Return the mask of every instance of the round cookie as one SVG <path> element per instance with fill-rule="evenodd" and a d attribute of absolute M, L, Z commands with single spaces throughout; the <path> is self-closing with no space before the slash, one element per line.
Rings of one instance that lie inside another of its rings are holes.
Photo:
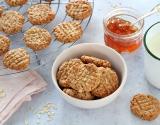
<path fill-rule="evenodd" d="M 69 88 L 70 87 L 68 77 L 71 72 L 72 74 L 72 69 L 73 71 L 74 67 L 77 67 L 84 64 L 82 62 L 80 59 L 74 58 L 75 59 L 70 59 L 70 60 L 65 62 L 60 66 L 58 71 L 57 74 L 57 79 L 60 86 L 61 87 L 65 88 Z"/>
<path fill-rule="evenodd" d="M 152 96 L 150 95 L 138 94 L 136 95 L 135 95 L 131 101 L 130 106 L 130 110 L 131 108 L 132 113 L 143 120 L 147 120 L 149 121 L 153 120 L 158 117 L 160 110 L 160 104 L 159 100 Z"/>
<path fill-rule="evenodd" d="M 3 13 L 2 14 L 0 20 L 0 31 L 1 31 L 7 34 L 14 34 L 20 31 L 21 31 L 22 28 L 25 20 L 23 16 L 19 13 L 15 11 L 14 11 L 11 10 L 7 11 Z"/>
<path fill-rule="evenodd" d="M 24 41 L 27 47 L 31 48 L 32 50 L 37 51 L 47 48 L 50 44 L 52 40 L 50 33 L 45 29 L 40 28 L 33 26 L 35 27 L 32 27 L 28 30 L 25 32 L 24 37 Z"/>
<path fill-rule="evenodd" d="M 107 67 L 111 67 L 111 63 L 107 60 L 100 59 L 92 56 L 83 55 L 83 57 L 82 55 L 80 59 L 81 59 L 83 63 L 89 64 L 87 63 L 92 63 L 96 65 L 98 67 L 102 67 L 106 68 Z"/>
<path fill-rule="evenodd" d="M 101 75 L 100 76 L 100 82 L 98 87 L 91 92 L 92 95 L 97 97 L 101 97 L 99 98 L 107 96 L 111 94 L 115 91 L 116 91 L 116 90 L 119 86 L 119 82 L 117 74 L 113 70 L 109 68 L 99 67 L 98 69 Z"/>
<path fill-rule="evenodd" d="M 3 35 L 0 35 L 0 56 L 7 52 L 9 49 L 11 41 L 10 42 L 9 38 Z"/>
<path fill-rule="evenodd" d="M 68 43 L 77 41 L 82 36 L 83 32 L 82 28 L 79 22 L 73 21 L 69 21 L 71 22 L 65 22 L 61 23 L 54 28 L 53 31 L 55 36 L 57 40 L 64 43 Z"/>
<path fill-rule="evenodd" d="M 40 25 L 50 23 L 55 17 L 55 12 L 53 11 L 52 10 L 50 6 L 48 5 L 50 4 L 37 4 L 32 6 L 27 10 L 29 21 L 34 25 Z"/>
<path fill-rule="evenodd" d="M 5 0 L 8 5 L 15 7 L 17 6 L 21 6 L 27 3 L 28 0 Z"/>
<path fill-rule="evenodd" d="M 21 48 L 16 48 L 18 49 L 14 49 L 9 51 L 4 55 L 3 62 L 4 66 L 7 68 L 15 70 L 23 70 L 27 68 L 29 64 L 30 60 L 30 57 L 26 50 Z"/>
<path fill-rule="evenodd" d="M 87 1 L 72 1 L 74 2 L 69 2 L 66 6 L 66 11 L 67 15 L 68 15 L 74 19 L 79 20 L 85 19 L 85 18 L 89 17 L 92 13 L 92 8 L 91 4 Z"/>
<path fill-rule="evenodd" d="M 64 90 L 63 88 L 63 92 L 64 92 L 70 96 L 80 99 L 85 100 L 90 100 L 94 99 L 94 95 L 93 97 L 90 92 L 79 92 L 73 89 L 69 89 L 65 88 Z"/>
<path fill-rule="evenodd" d="M 99 85 L 100 81 L 100 74 L 97 67 L 93 64 L 84 64 L 82 65 L 81 65 L 78 67 L 73 68 L 71 73 L 68 75 L 68 79 L 70 80 L 68 80 L 70 84 L 70 87 L 79 92 L 89 92 L 93 90 Z"/>

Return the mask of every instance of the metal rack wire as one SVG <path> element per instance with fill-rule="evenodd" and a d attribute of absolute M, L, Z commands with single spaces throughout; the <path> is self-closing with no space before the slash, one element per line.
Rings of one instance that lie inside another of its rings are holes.
<path fill-rule="evenodd" d="M 46 65 L 50 62 L 54 60 L 58 54 L 60 52 L 66 48 L 68 48 L 80 42 L 79 40 L 72 43 L 65 44 L 58 41 L 54 37 L 52 33 L 52 31 L 53 27 L 60 23 L 65 21 L 69 21 L 74 20 L 68 16 L 67 15 L 65 11 L 65 6 L 68 2 L 68 0 L 39 0 L 37 3 L 37 0 L 31 0 L 31 1 L 27 3 L 27 4 L 20 7 L 10 7 L 4 2 L 0 2 L 0 6 L 1 5 L 5 6 L 5 10 L 14 10 L 18 11 L 24 15 L 26 19 L 22 31 L 14 35 L 10 35 L 8 36 L 12 41 L 13 45 L 12 43 L 11 49 L 13 48 L 17 48 L 19 47 L 27 49 L 27 50 L 30 55 L 30 59 L 31 59 L 29 67 L 26 70 L 20 71 L 11 70 L 4 67 L 2 63 L 2 58 L 4 57 L 0 57 L 0 76 L 11 75 L 19 73 L 24 72 L 31 70 L 34 70 Z M 26 13 L 27 8 L 33 5 L 33 4 L 37 4 L 40 3 L 49 4 L 56 14 L 55 18 L 52 22 L 48 24 L 43 25 L 39 26 L 46 29 L 52 34 L 53 39 L 50 45 L 47 49 L 40 51 L 35 52 L 28 48 L 26 48 L 22 39 L 23 39 L 23 33 L 31 27 L 32 27 L 32 25 L 28 20 Z M 92 15 L 91 16 L 84 20 L 82 20 L 80 21 L 82 28 L 83 26 L 83 31 L 85 31 L 91 21 Z M 93 10 L 94 8 L 94 0 L 87 0 L 91 3 Z"/>

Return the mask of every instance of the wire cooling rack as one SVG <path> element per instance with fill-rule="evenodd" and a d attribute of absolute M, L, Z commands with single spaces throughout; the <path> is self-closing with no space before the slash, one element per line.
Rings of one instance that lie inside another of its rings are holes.
<path fill-rule="evenodd" d="M 66 48 L 68 48 L 80 42 L 81 41 L 76 41 L 72 43 L 69 43 L 65 44 L 58 41 L 56 39 L 53 35 L 52 30 L 55 26 L 62 22 L 68 21 L 72 21 L 73 19 L 68 16 L 67 15 L 65 11 L 65 5 L 70 1 L 66 0 L 30 0 L 28 3 L 20 7 L 11 7 L 9 6 L 3 1 L 0 2 L 0 5 L 5 7 L 5 10 L 15 10 L 19 12 L 24 15 L 25 19 L 25 23 L 22 29 L 22 31 L 16 34 L 7 36 L 11 39 L 12 42 L 11 49 L 16 48 L 20 48 L 18 47 L 24 48 L 27 50 L 30 55 L 30 64 L 28 68 L 22 71 L 17 71 L 8 69 L 4 67 L 2 61 L 3 57 L 0 57 L 0 76 L 10 75 L 19 73 L 31 70 L 34 70 L 46 65 L 50 62 L 54 60 L 58 54 L 60 52 Z M 40 51 L 35 52 L 25 46 L 23 40 L 23 33 L 31 27 L 32 27 L 32 25 L 28 20 L 26 12 L 27 8 L 28 8 L 33 5 L 40 3 L 50 4 L 51 8 L 56 12 L 56 16 L 54 20 L 51 23 L 39 26 L 40 27 L 47 29 L 52 35 L 52 41 L 50 45 L 47 49 Z M 82 28 L 83 26 L 83 31 L 85 31 L 89 24 L 91 20 L 92 16 L 92 13 L 91 16 L 84 20 L 82 20 L 80 21 Z M 87 0 L 91 3 L 93 10 L 94 8 L 94 0 Z M 2 33 L 0 33 L 0 34 L 4 34 Z"/>

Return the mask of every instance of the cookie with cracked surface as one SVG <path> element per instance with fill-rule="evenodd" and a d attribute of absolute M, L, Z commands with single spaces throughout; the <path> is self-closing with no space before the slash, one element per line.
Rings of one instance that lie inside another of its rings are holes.
<path fill-rule="evenodd" d="M 64 91 L 62 92 L 64 92 L 70 96 L 80 99 L 85 100 L 93 100 L 94 99 L 94 95 L 93 97 L 90 92 L 79 92 L 73 89 L 66 88 L 62 90 Z"/>
<path fill-rule="evenodd" d="M 11 42 L 8 37 L 4 36 L 5 35 L 0 35 L 0 56 L 7 52 L 9 49 Z"/>
<path fill-rule="evenodd" d="M 98 67 L 102 67 L 106 68 L 107 67 L 111 67 L 111 63 L 107 60 L 100 59 L 92 56 L 83 55 L 83 57 L 82 55 L 80 59 L 83 60 L 81 61 L 87 64 L 89 63 L 93 63 L 94 64 Z"/>
<path fill-rule="evenodd" d="M 67 15 L 73 18 L 74 19 L 78 20 L 82 20 L 88 17 L 92 14 L 92 8 L 91 4 L 87 1 L 71 1 L 73 2 L 69 2 L 66 6 L 66 11 Z"/>
<path fill-rule="evenodd" d="M 7 34 L 14 34 L 20 31 L 21 31 L 22 28 L 24 23 L 25 19 L 20 13 L 15 11 L 14 11 L 11 10 L 7 11 L 3 13 L 2 14 L 0 20 L 0 31 L 1 31 Z"/>
<path fill-rule="evenodd" d="M 21 48 L 16 48 L 18 49 L 13 49 L 9 51 L 4 55 L 3 62 L 4 66 L 7 68 L 15 70 L 23 70 L 27 68 L 30 62 L 30 57 L 26 50 Z"/>
<path fill-rule="evenodd" d="M 100 81 L 100 74 L 97 67 L 93 64 L 85 64 L 81 65 L 79 67 L 75 67 L 72 71 L 73 72 L 69 74 L 68 79 L 70 80 L 68 80 L 70 84 L 70 87 L 79 92 L 89 92 L 93 90 L 99 85 Z"/>
<path fill-rule="evenodd" d="M 74 58 L 75 59 L 71 59 L 68 61 L 64 61 L 66 62 L 62 63 L 58 70 L 57 75 L 57 79 L 60 86 L 61 87 L 65 88 L 69 88 L 70 87 L 69 82 L 70 84 L 68 77 L 71 72 L 72 74 L 72 70 L 75 68 L 81 66 L 79 65 L 83 65 L 82 61 L 80 59 Z"/>
<path fill-rule="evenodd" d="M 50 44 L 52 39 L 50 34 L 46 29 L 40 28 L 33 26 L 35 27 L 32 27 L 28 30 L 25 32 L 24 37 L 24 41 L 27 47 L 31 48 L 32 50 L 37 51 L 47 48 Z"/>
<path fill-rule="evenodd" d="M 10 6 L 16 7 L 17 6 L 21 6 L 27 3 L 28 0 L 5 0 L 6 3 Z"/>
<path fill-rule="evenodd" d="M 142 120 L 146 120 L 150 121 L 156 119 L 158 116 L 160 112 L 160 104 L 159 100 L 152 96 L 150 95 L 138 94 L 136 95 L 135 95 L 132 99 L 130 103 L 130 108 L 133 114 L 142 119 Z"/>
<path fill-rule="evenodd" d="M 119 82 L 118 77 L 116 73 L 116 72 L 109 68 L 99 67 L 98 69 L 101 75 L 100 76 L 100 82 L 98 87 L 94 89 L 91 93 L 93 95 L 100 98 L 107 96 L 111 94 L 115 91 L 116 91 L 116 90 L 119 86 Z"/>
<path fill-rule="evenodd" d="M 79 22 L 73 21 L 69 21 L 71 22 L 65 22 L 58 24 L 55 28 L 54 26 L 53 32 L 57 40 L 64 43 L 68 43 L 77 41 L 82 36 L 83 32 L 82 28 Z"/>
<path fill-rule="evenodd" d="M 51 8 L 49 5 L 50 4 L 38 4 L 31 6 L 27 11 L 29 20 L 31 24 L 32 23 L 34 25 L 40 25 L 50 23 L 55 17 L 55 13 Z"/>

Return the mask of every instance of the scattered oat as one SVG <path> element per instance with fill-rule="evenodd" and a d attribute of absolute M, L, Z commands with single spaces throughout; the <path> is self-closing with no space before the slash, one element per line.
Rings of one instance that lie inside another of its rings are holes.
<path fill-rule="evenodd" d="M 2 98 L 6 96 L 6 95 L 5 91 L 1 88 L 0 89 L 0 98 Z"/>

